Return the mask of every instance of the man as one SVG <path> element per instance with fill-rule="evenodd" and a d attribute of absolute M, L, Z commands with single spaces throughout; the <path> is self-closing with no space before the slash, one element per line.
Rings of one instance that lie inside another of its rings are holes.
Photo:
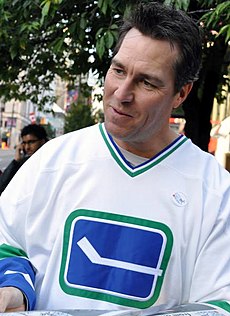
<path fill-rule="evenodd" d="M 2 174 L 0 178 L 0 194 L 3 192 L 8 184 L 19 169 L 30 156 L 31 156 L 48 140 L 46 131 L 43 126 L 35 124 L 29 124 L 23 128 L 21 132 L 21 136 L 22 142 L 16 146 L 15 156 L 11 163 L 7 167 Z"/>
<path fill-rule="evenodd" d="M 201 44 L 199 30 L 195 23 L 183 13 L 157 3 L 149 3 L 137 7 L 133 14 L 124 22 L 110 68 L 105 79 L 104 96 L 105 123 L 64 135 L 49 142 L 27 162 L 26 168 L 20 170 L 2 196 L 0 214 L 1 250 L 0 311 L 10 311 L 29 309 L 50 310 L 54 309 L 143 310 L 143 314 L 151 314 L 179 305 L 194 302 L 220 306 L 229 311 L 230 289 L 230 257 L 228 247 L 230 234 L 229 175 L 216 161 L 214 157 L 201 151 L 184 136 L 178 135 L 169 128 L 169 119 L 172 109 L 178 107 L 186 98 L 197 78 L 201 57 Z M 12 197 L 12 186 L 20 187 Z"/>

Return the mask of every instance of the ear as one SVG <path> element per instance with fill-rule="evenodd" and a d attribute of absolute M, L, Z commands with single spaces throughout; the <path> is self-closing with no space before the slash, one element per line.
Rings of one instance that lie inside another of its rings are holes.
<path fill-rule="evenodd" d="M 184 101 L 187 97 L 191 90 L 193 85 L 193 83 L 188 83 L 184 85 L 181 89 L 176 95 L 175 102 L 173 108 L 174 109 L 178 108 Z"/>

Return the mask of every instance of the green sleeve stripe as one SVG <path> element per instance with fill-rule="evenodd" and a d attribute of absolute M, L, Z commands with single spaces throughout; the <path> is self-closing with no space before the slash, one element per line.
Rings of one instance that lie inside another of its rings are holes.
<path fill-rule="evenodd" d="M 214 305 L 223 309 L 228 312 L 230 312 L 230 304 L 226 301 L 210 301 L 206 303 L 213 305 Z"/>
<path fill-rule="evenodd" d="M 22 250 L 15 247 L 10 246 L 5 244 L 1 244 L 0 247 L 0 259 L 3 259 L 9 257 L 27 257 L 27 254 Z"/>

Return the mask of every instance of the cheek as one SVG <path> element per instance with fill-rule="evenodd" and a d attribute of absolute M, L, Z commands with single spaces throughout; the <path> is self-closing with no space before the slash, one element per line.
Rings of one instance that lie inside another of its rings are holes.
<path fill-rule="evenodd" d="M 38 150 L 41 146 L 39 145 L 35 146 L 31 149 L 33 152 L 34 152 Z"/>
<path fill-rule="evenodd" d="M 136 94 L 135 97 L 135 101 L 136 107 L 140 113 L 141 114 L 149 118 L 150 118 L 154 117 L 157 112 L 159 111 L 159 107 L 157 102 L 151 97 L 147 98 L 146 96 L 146 92 L 145 94 L 141 93 L 142 94 Z"/>
<path fill-rule="evenodd" d="M 104 96 L 108 96 L 109 94 L 109 96 L 113 94 L 117 88 L 118 84 L 116 82 L 116 78 L 115 80 L 114 75 L 109 72 L 108 72 L 105 78 L 104 86 L 104 90 L 103 94 Z"/>
<path fill-rule="evenodd" d="M 109 106 L 109 105 L 112 101 L 113 92 L 110 86 L 106 85 L 108 86 L 104 86 L 103 97 L 103 107 L 105 111 Z"/>
<path fill-rule="evenodd" d="M 110 80 L 107 78 L 104 84 L 104 89 L 103 94 L 104 98 L 108 96 L 110 93 L 111 95 L 111 89 Z"/>
<path fill-rule="evenodd" d="M 168 115 L 166 108 L 164 108 L 162 104 L 156 100 L 151 98 L 144 103 L 143 102 L 144 98 L 142 98 L 142 102 L 138 102 L 139 106 L 139 111 L 141 118 L 145 120 L 147 124 L 156 124 L 156 121 L 159 121 L 164 120 L 165 116 Z"/>

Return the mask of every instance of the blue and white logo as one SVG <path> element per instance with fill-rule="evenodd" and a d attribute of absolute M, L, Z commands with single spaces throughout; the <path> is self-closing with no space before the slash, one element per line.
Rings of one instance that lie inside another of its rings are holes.
<path fill-rule="evenodd" d="M 66 230 L 68 237 L 68 248 L 63 250 L 63 258 L 60 283 L 64 291 L 76 295 L 85 296 L 113 302 L 124 305 L 132 306 L 142 304 L 153 300 L 159 290 L 165 270 L 164 264 L 168 250 L 167 250 L 168 229 L 162 229 L 163 225 L 158 223 L 158 228 L 142 225 L 145 224 L 154 224 L 153 222 L 106 213 L 87 211 L 82 210 L 72 213 L 67 221 Z"/>

